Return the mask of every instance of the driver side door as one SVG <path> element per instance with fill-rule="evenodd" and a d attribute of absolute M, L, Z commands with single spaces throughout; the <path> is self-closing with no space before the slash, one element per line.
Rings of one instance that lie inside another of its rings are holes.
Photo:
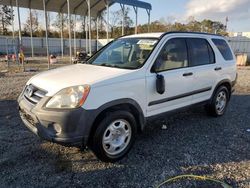
<path fill-rule="evenodd" d="M 167 40 L 160 52 L 157 56 L 152 68 L 147 74 L 146 76 L 147 100 L 147 117 L 152 116 L 186 106 L 190 105 L 192 98 L 191 93 L 193 89 L 194 77 L 192 72 L 192 68 L 189 67 L 187 44 L 185 38 L 172 38 Z M 164 76 L 165 84 L 165 92 L 162 94 L 157 93 L 156 88 L 156 74 Z"/>

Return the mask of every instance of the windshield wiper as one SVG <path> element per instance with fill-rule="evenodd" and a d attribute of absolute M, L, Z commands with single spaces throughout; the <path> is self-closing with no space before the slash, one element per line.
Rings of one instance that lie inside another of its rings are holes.
<path fill-rule="evenodd" d="M 121 67 L 114 64 L 111 64 L 103 63 L 99 65 L 101 66 L 112 67 L 117 68 L 121 68 Z"/>

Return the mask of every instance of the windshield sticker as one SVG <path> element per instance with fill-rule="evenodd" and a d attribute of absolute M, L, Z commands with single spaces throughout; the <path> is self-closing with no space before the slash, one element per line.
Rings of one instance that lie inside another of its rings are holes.
<path fill-rule="evenodd" d="M 146 45 L 150 46 L 155 44 L 157 41 L 155 40 L 148 40 L 142 39 L 144 40 L 139 40 L 137 43 L 137 44 L 142 45 Z"/>
<path fill-rule="evenodd" d="M 154 47 L 150 45 L 146 45 L 142 44 L 138 46 L 141 48 L 139 49 L 144 50 L 152 50 L 153 48 Z"/>

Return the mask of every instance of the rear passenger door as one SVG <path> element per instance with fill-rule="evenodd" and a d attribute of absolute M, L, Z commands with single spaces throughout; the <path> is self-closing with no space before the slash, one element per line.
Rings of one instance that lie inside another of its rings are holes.
<path fill-rule="evenodd" d="M 190 67 L 192 67 L 192 70 L 194 78 L 193 88 L 192 103 L 196 103 L 204 101 L 210 99 L 211 96 L 213 91 L 214 86 L 216 83 L 218 75 L 217 74 L 216 68 L 215 55 L 210 43 L 207 39 L 203 38 L 187 38 L 187 42 L 189 53 Z"/>

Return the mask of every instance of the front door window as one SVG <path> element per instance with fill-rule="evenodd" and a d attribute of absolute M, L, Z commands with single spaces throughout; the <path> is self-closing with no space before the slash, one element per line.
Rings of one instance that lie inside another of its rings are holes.
<path fill-rule="evenodd" d="M 181 68 L 186 67 L 188 66 L 188 62 L 187 47 L 185 39 L 181 38 L 173 38 L 175 39 L 170 39 L 165 45 L 158 56 L 154 65 L 154 70 L 155 72 L 159 72 L 169 70 Z"/>

